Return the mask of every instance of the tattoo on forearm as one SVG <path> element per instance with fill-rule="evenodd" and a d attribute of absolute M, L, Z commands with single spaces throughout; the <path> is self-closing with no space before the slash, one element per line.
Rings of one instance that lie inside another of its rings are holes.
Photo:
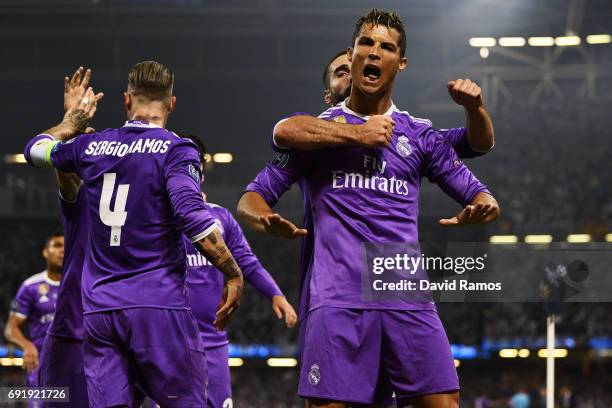
<path fill-rule="evenodd" d="M 240 276 L 241 274 L 240 268 L 238 266 L 235 261 L 232 257 L 221 263 L 218 267 L 229 279 L 235 278 Z"/>
<path fill-rule="evenodd" d="M 84 132 L 86 129 L 89 122 L 89 118 L 86 113 L 82 110 L 78 109 L 78 110 L 71 111 L 66 114 L 65 119 L 68 123 L 80 132 Z"/>

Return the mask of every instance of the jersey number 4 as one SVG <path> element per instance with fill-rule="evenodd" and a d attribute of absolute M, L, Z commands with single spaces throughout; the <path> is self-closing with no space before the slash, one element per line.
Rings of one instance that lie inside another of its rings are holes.
<path fill-rule="evenodd" d="M 121 240 L 121 227 L 125 224 L 127 216 L 125 209 L 129 188 L 129 184 L 122 184 L 118 185 L 114 208 L 112 211 L 110 207 L 116 179 L 116 173 L 105 173 L 104 176 L 101 196 L 99 210 L 100 218 L 103 223 L 111 228 L 110 246 L 120 246 Z"/>

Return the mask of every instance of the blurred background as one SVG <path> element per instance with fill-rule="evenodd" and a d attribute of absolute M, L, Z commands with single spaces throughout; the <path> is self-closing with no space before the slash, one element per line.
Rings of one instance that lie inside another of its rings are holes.
<path fill-rule="evenodd" d="M 212 155 L 205 186 L 209 200 L 233 210 L 245 186 L 273 155 L 269 140 L 274 123 L 294 111 L 323 112 L 321 75 L 332 55 L 350 46 L 355 21 L 373 6 L 398 11 L 406 27 L 409 68 L 396 79 L 394 103 L 414 116 L 431 119 L 438 129 L 464 125 L 464 110 L 452 102 L 445 87 L 448 80 L 468 77 L 481 85 L 495 127 L 496 145 L 491 154 L 465 162 L 489 186 L 501 205 L 503 215 L 491 226 L 450 229 L 437 226 L 437 219 L 455 214 L 460 208 L 433 185 L 424 183 L 421 196 L 420 233 L 423 241 L 564 242 L 588 248 L 590 242 L 612 242 L 612 3 L 608 0 L 416 0 L 397 2 L 298 0 L 218 1 L 196 0 L 153 1 L 137 0 L 1 0 L 0 9 L 0 81 L 4 93 L 0 114 L 5 130 L 0 143 L 0 234 L 2 238 L 0 249 L 0 327 L 8 315 L 10 302 L 21 282 L 44 268 L 40 253 L 45 238 L 60 226 L 57 193 L 51 173 L 28 168 L 19 154 L 30 137 L 62 120 L 62 80 L 80 65 L 92 68 L 94 89 L 106 93 L 92 124 L 97 129 L 122 126 L 125 117 L 121 98 L 130 66 L 139 61 L 153 59 L 165 64 L 176 72 L 177 111 L 171 115 L 169 128 L 200 135 Z M 438 305 L 453 349 L 462 387 L 462 406 L 475 406 L 485 398 L 490 407 L 505 407 L 514 394 L 523 388 L 530 396 L 532 407 L 542 407 L 546 360 L 538 356 L 545 343 L 545 316 L 542 304 L 454 304 Z M 235 407 L 299 407 L 295 350 L 297 330 L 288 330 L 273 316 L 269 302 L 248 289 L 244 303 L 230 330 Z M 612 306 L 608 303 L 568 305 L 558 317 L 557 402 L 560 407 L 612 407 Z M 293 303 L 297 304 L 299 242 L 273 239 L 246 231 L 254 250 Z M 23 384 L 19 350 L 9 345 L 0 346 L 0 386 Z M 278 206 L 279 212 L 299 223 L 303 212 L 299 190 L 294 187 Z"/>

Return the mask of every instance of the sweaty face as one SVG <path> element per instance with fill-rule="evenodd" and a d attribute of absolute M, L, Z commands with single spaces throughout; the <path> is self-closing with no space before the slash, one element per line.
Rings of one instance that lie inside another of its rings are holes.
<path fill-rule="evenodd" d="M 350 94 L 351 82 L 350 63 L 347 55 L 343 54 L 335 59 L 330 65 L 329 68 L 330 85 L 325 94 L 325 102 L 333 106 L 334 106 L 347 98 Z"/>
<path fill-rule="evenodd" d="M 64 236 L 58 236 L 51 239 L 46 247 L 43 251 L 43 256 L 49 266 L 53 268 L 61 268 L 63 263 L 64 253 Z"/>
<path fill-rule="evenodd" d="M 356 39 L 351 55 L 351 63 L 352 81 L 360 91 L 366 94 L 376 94 L 386 92 L 390 87 L 397 73 L 406 67 L 406 59 L 401 57 L 399 44 L 400 36 L 399 32 L 394 28 L 390 29 L 382 25 L 364 25 L 359 35 Z"/>

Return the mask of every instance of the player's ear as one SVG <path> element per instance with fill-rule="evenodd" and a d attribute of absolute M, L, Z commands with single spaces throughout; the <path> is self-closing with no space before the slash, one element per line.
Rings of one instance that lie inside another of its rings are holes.
<path fill-rule="evenodd" d="M 408 65 L 408 61 L 406 57 L 402 57 L 400 61 L 399 66 L 398 72 L 400 72 L 404 70 Z"/>
<path fill-rule="evenodd" d="M 324 99 L 325 104 L 329 105 L 331 102 L 331 90 L 327 89 L 325 89 L 323 93 Z"/>
<path fill-rule="evenodd" d="M 352 46 L 351 48 L 350 46 L 347 50 L 347 55 L 349 62 L 352 62 L 353 50 Z"/>
<path fill-rule="evenodd" d="M 176 102 L 176 96 L 172 96 L 169 98 L 168 105 L 168 111 L 169 113 L 174 111 L 175 110 Z"/>
<path fill-rule="evenodd" d="M 45 247 L 42 251 L 42 255 L 45 260 L 47 260 L 49 256 L 48 249 Z"/>
<path fill-rule="evenodd" d="M 126 110 L 127 111 L 131 110 L 132 101 L 131 100 L 131 94 L 128 92 L 124 92 L 123 94 L 123 98 L 124 106 Z"/>

